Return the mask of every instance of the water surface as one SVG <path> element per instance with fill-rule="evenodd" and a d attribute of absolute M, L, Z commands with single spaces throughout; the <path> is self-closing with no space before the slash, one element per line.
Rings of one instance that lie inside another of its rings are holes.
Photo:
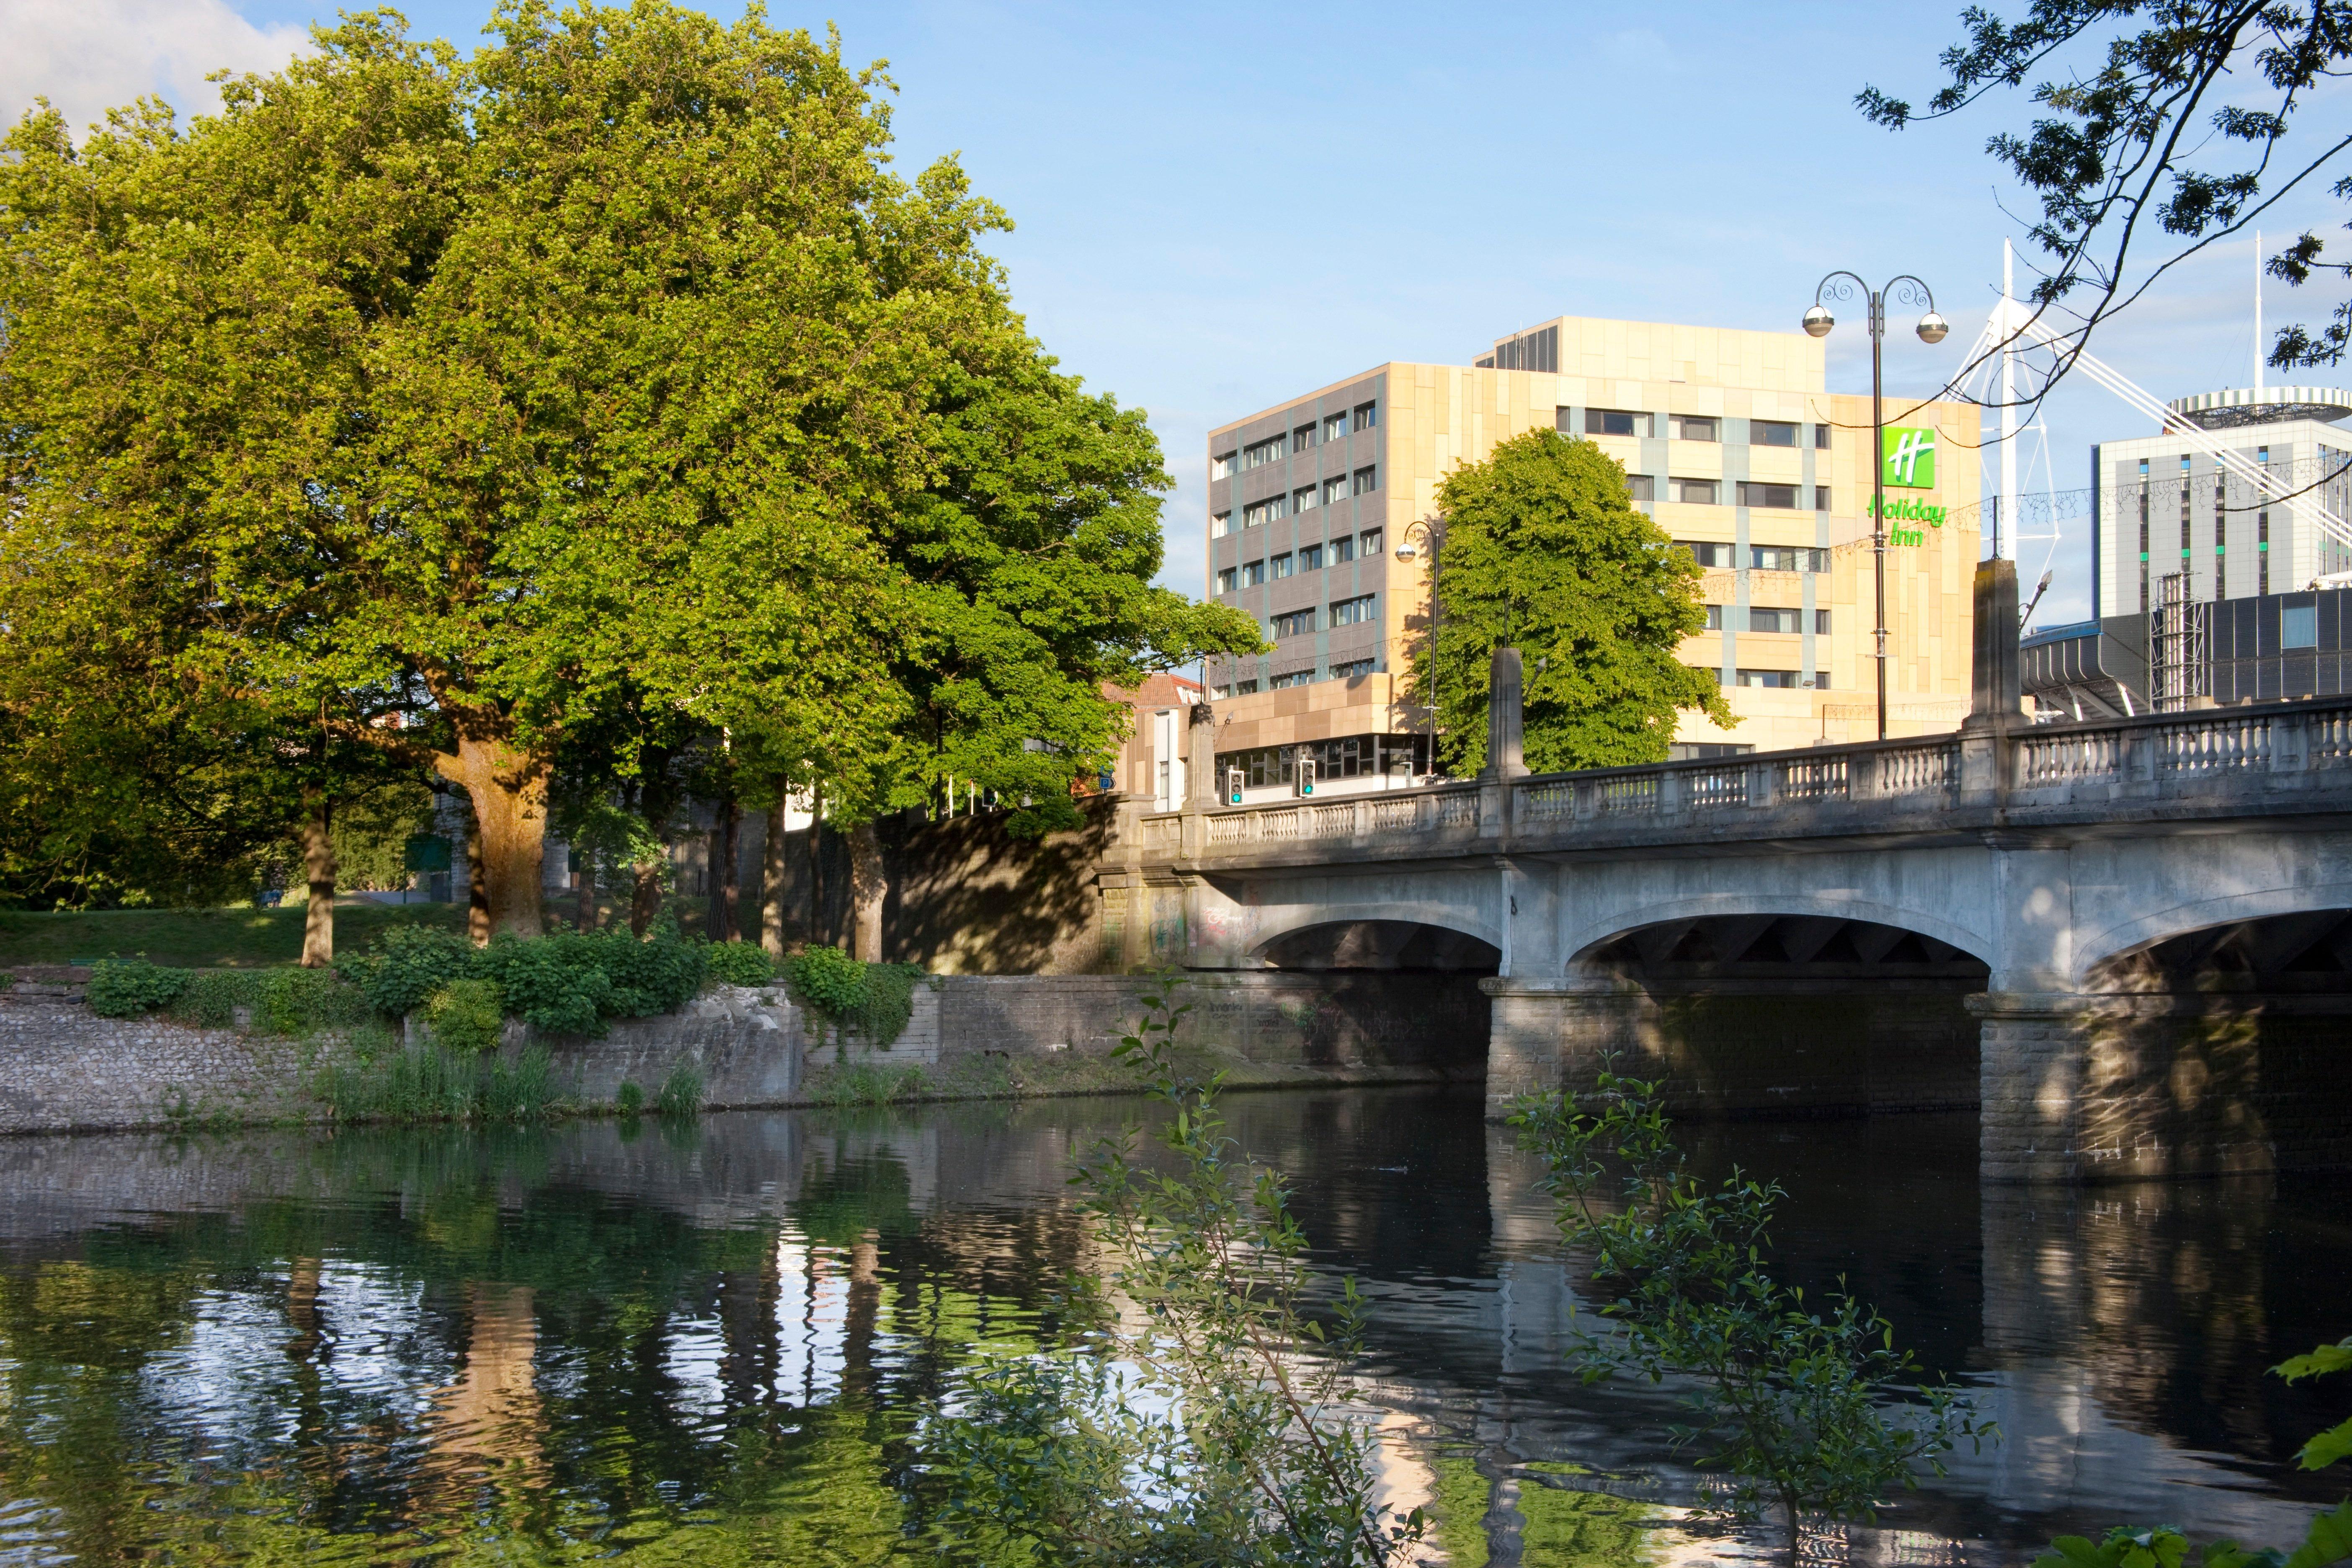
<path fill-rule="evenodd" d="M 0 1145 L 0 1563 L 936 1562 L 920 1531 L 929 1495 L 913 1416 L 980 1346 L 1024 1343 L 1049 1328 L 1055 1283 L 1100 1261 L 1066 1183 L 1072 1155 L 1137 1111 L 1133 1101 L 1069 1100 L 889 1113 L 731 1113 L 685 1127 L 589 1123 L 548 1130 L 13 1141 Z M 1844 1277 L 1937 1372 L 1971 1384 L 2008 1439 L 1859 1528 L 1820 1542 L 1824 1555 L 1874 1563 L 2021 1562 L 2053 1533 L 2158 1520 L 2261 1542 L 2297 1540 L 2309 1509 L 2345 1489 L 2291 1468 L 2302 1438 L 2352 1408 L 2352 1388 L 2284 1387 L 2263 1368 L 2352 1329 L 2352 1207 L 2326 1180 L 2209 1182 L 2069 1192 L 1979 1189 L 1969 1116 L 1719 1127 L 1695 1134 L 1707 1165 L 1755 1169 L 1786 1184 L 1782 1267 L 1816 1289 Z M 1463 1560 L 1550 1564 L 1693 1560 L 1739 1549 L 1647 1528 L 1689 1495 L 1693 1476 L 1664 1440 L 1672 1399 L 1645 1388 L 1582 1385 L 1563 1365 L 1574 1287 L 1530 1164 L 1466 1096 L 1426 1089 L 1233 1096 L 1234 1132 L 1291 1178 L 1319 1267 L 1362 1279 L 1375 1309 L 1370 1392 L 1392 1411 L 1392 1479 L 1445 1505 Z"/>

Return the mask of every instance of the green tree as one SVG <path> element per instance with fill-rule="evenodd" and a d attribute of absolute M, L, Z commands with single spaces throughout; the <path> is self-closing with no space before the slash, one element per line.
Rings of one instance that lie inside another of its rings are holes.
<path fill-rule="evenodd" d="M 1963 13 L 1968 37 L 1940 57 L 1948 80 L 1917 110 L 1907 98 L 1866 87 L 1856 100 L 1868 119 L 1891 130 L 1961 114 L 1989 96 L 2026 86 L 2040 112 L 2027 129 L 1997 131 L 1986 148 L 2041 204 L 2029 237 L 2049 260 L 2032 298 L 2073 311 L 2072 351 L 2079 351 L 2104 320 L 2131 304 L 2175 267 L 2221 237 L 2252 226 L 2286 195 L 2342 169 L 2352 142 L 2339 127 L 2299 131 L 2295 115 L 2352 65 L 2352 5 L 2343 0 L 2031 0 L 2014 22 L 1985 5 Z M 2296 323 L 2279 331 L 2269 362 L 2282 368 L 2341 363 L 2352 331 L 2352 300 L 2316 331 Z M 2326 242 L 2307 230 L 2267 263 L 2270 273 L 2299 285 L 2318 272 L 2352 277 L 2352 261 L 2322 262 Z M 2352 181 L 2338 177 L 2332 194 L 2352 200 Z"/>
<path fill-rule="evenodd" d="M 1497 648 L 1517 647 L 1526 661 L 1524 726 L 1525 761 L 1537 772 L 1663 761 L 1681 710 L 1698 709 L 1722 725 L 1734 722 L 1712 672 L 1678 662 L 1679 642 L 1705 626 L 1696 563 L 1628 500 L 1623 468 L 1591 444 L 1542 429 L 1503 442 L 1486 460 L 1458 468 L 1441 484 L 1436 500 L 1445 524 L 1436 564 L 1437 627 L 1414 658 L 1412 700 L 1436 708 L 1442 761 L 1457 776 L 1485 766 L 1491 657 Z"/>
<path fill-rule="evenodd" d="M 945 163 L 908 184 L 887 173 L 887 112 L 833 41 L 770 29 L 756 12 L 730 28 L 667 4 L 561 11 L 535 0 L 499 11 L 494 45 L 466 64 L 446 45 L 412 45 L 391 12 L 355 16 L 278 76 L 229 81 L 223 113 L 180 131 L 159 104 L 121 115 L 78 150 L 54 112 L 37 112 L 9 136 L 0 180 L 0 309 L 10 323 L 0 404 L 17 527 L 41 558 L 105 559 L 205 585 L 205 637 L 180 668 L 299 712 L 317 707 L 350 740 L 407 747 L 420 725 L 441 731 L 432 763 L 472 797 L 494 928 L 536 933 L 547 792 L 562 740 L 641 679 L 680 700 L 680 626 L 701 576 L 748 558 L 814 563 L 753 605 L 761 620 L 832 628 L 792 642 L 856 640 L 882 571 L 870 530 L 932 477 L 936 387 L 955 362 L 950 345 L 998 308 L 977 235 L 1001 220 Z M 812 660 L 797 671 L 803 708 L 853 702 L 871 673 Z"/>

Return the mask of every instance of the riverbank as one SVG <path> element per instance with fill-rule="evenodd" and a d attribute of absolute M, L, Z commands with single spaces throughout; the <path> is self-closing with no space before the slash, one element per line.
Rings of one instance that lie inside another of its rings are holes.
<path fill-rule="evenodd" d="M 675 1014 L 614 1021 L 603 1037 L 542 1037 L 510 1021 L 499 1056 L 511 1067 L 543 1050 L 555 1102 L 568 1113 L 610 1114 L 635 1100 L 651 1109 L 660 1086 L 691 1078 L 706 1110 L 1048 1098 L 1133 1091 L 1133 1072 L 1112 1054 L 1156 981 L 1148 976 L 930 976 L 917 986 L 908 1027 L 887 1050 L 842 1044 L 814 1023 L 781 987 L 710 986 Z M 325 1089 L 336 1069 L 399 1047 L 386 1033 L 365 1038 L 330 1031 L 298 1039 L 252 1026 L 201 1027 L 152 1016 L 119 1020 L 94 1016 L 61 985 L 27 978 L 0 997 L 0 1135 L 310 1123 L 334 1120 Z M 1202 1071 L 1223 1071 L 1234 1090 L 1475 1081 L 1484 1075 L 1486 1000 L 1467 977 L 1255 973 L 1192 975 L 1179 994 L 1192 1007 L 1181 1036 Z"/>

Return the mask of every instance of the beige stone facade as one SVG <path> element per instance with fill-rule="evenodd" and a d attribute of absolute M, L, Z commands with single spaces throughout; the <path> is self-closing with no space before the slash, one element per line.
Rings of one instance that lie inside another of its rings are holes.
<path fill-rule="evenodd" d="M 1625 466 L 1640 503 L 1675 540 L 1703 547 L 1704 595 L 1721 624 L 1685 644 L 1687 662 L 1719 670 L 1738 724 L 1727 730 L 1686 714 L 1678 742 L 1773 750 L 1875 735 L 1869 396 L 1827 392 L 1822 343 L 1803 335 L 1561 317 L 1508 341 L 1542 350 L 1491 356 L 1548 369 L 1390 363 L 1212 432 L 1208 593 L 1257 615 L 1278 646 L 1272 658 L 1210 668 L 1223 753 L 1343 736 L 1412 733 L 1427 721 L 1401 702 L 1411 657 L 1426 637 L 1429 593 L 1426 535 L 1444 476 L 1526 430 L 1549 427 L 1593 440 Z M 1890 489 L 1888 731 L 1898 737 L 1953 730 L 1966 713 L 1969 689 L 1972 573 L 1978 558 L 1979 414 L 1971 405 L 1888 397 L 1886 424 L 1934 432 L 1934 485 Z"/>

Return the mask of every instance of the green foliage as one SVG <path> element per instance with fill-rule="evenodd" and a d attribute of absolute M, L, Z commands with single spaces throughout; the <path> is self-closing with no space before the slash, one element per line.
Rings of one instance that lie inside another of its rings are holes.
<path fill-rule="evenodd" d="M 452 1051 L 434 1043 L 418 1047 L 388 1049 L 369 1058 L 356 1055 L 332 1062 L 323 1076 L 319 1091 L 334 1120 L 341 1122 L 522 1121 L 547 1120 L 570 1109 L 570 1101 L 554 1075 L 551 1058 L 544 1047 L 530 1047 L 511 1065 L 493 1054 Z"/>
<path fill-rule="evenodd" d="M 94 953 L 139 953 L 158 963 L 199 970 L 293 965 L 299 959 L 305 911 L 299 903 L 285 907 L 47 910 L 0 910 L 0 964 L 68 963 Z M 383 905 L 370 902 L 342 905 L 336 910 L 338 949 L 357 952 L 386 931 L 421 925 L 463 931 L 465 906 L 439 904 Z"/>
<path fill-rule="evenodd" d="M 812 1084 L 821 1100 L 840 1110 L 856 1106 L 883 1106 L 916 1098 L 929 1087 L 928 1077 L 919 1066 L 893 1069 L 867 1062 L 857 1062 L 834 1068 L 821 1084 Z"/>
<path fill-rule="evenodd" d="M 774 978 L 776 968 L 773 959 L 758 944 L 738 940 L 712 945 L 706 953 L 707 970 L 711 978 L 730 985 L 754 987 L 767 985 Z"/>
<path fill-rule="evenodd" d="M 500 1042 L 504 1015 L 503 996 L 496 982 L 485 979 L 457 979 L 436 990 L 425 1004 L 425 1013 L 434 1040 L 449 1051 L 482 1053 L 495 1049 Z"/>
<path fill-rule="evenodd" d="M 886 1050 L 895 1044 L 912 1017 L 914 989 L 928 977 L 919 965 L 903 963 L 880 963 L 865 965 L 861 997 L 845 1020 L 859 1037 L 874 1049 Z"/>
<path fill-rule="evenodd" d="M 811 947 L 792 958 L 788 966 L 788 985 L 793 996 L 821 1022 L 840 1028 L 843 1049 L 851 1032 L 871 1048 L 886 1050 L 895 1044 L 912 1016 L 914 988 L 927 977 L 919 965 L 889 963 L 864 963 L 830 946 Z"/>
<path fill-rule="evenodd" d="M 813 946 L 792 957 L 788 967 L 788 982 L 792 995 L 804 1006 L 829 1021 L 842 1021 L 864 1002 L 866 965 L 834 946 Z"/>
<path fill-rule="evenodd" d="M 633 1117 L 641 1113 L 646 1101 L 643 1088 L 633 1081 L 625 1080 L 618 1087 L 615 1096 L 615 1109 L 625 1117 Z"/>
<path fill-rule="evenodd" d="M 382 933 L 366 950 L 339 958 L 338 967 L 351 979 L 373 1008 L 388 1017 L 400 1018 L 420 1007 L 435 992 L 471 973 L 477 951 L 462 933 L 446 929 L 414 927 L 394 929 Z"/>
<path fill-rule="evenodd" d="M 1180 1074 L 1173 1039 L 1184 1016 L 1172 978 L 1145 997 L 1146 1015 L 1118 1047 L 1121 1058 L 1144 1073 L 1167 1117 L 1156 1137 L 1167 1157 L 1145 1167 L 1135 1160 L 1139 1129 L 1098 1145 L 1076 1176 L 1101 1237 L 1120 1262 L 1107 1286 L 1088 1276 L 1072 1281 L 1071 1318 L 1088 1328 L 1080 1343 L 1056 1352 L 984 1360 L 957 1383 L 954 1406 L 927 1424 L 947 1489 L 940 1518 L 943 1534 L 980 1558 L 1050 1564 L 1377 1565 L 1404 1561 L 1418 1549 L 1423 1514 L 1384 1518 L 1373 1503 L 1372 1434 L 1351 1409 L 1349 1373 L 1362 1344 L 1362 1304 L 1350 1279 L 1324 1316 L 1310 1313 L 1306 1244 L 1276 1172 L 1254 1168 L 1223 1131 L 1215 1080 L 1202 1084 Z M 1141 1327 L 1129 1329 L 1109 1303 L 1113 1292 L 1140 1308 Z"/>
<path fill-rule="evenodd" d="M 1524 655 L 1524 757 L 1535 772 L 1663 761 L 1682 710 L 1698 709 L 1721 724 L 1733 721 L 1713 672 L 1680 663 L 1678 646 L 1705 625 L 1696 563 L 1627 499 L 1623 469 L 1592 444 L 1541 429 L 1504 442 L 1484 461 L 1454 469 L 1439 488 L 1438 507 L 1447 521 L 1435 563 L 1439 626 L 1414 656 L 1412 700 L 1437 707 L 1443 761 L 1458 776 L 1484 766 L 1492 654 L 1514 646 Z"/>
<path fill-rule="evenodd" d="M 2052 1552 L 2036 1560 L 2033 1568 L 2179 1568 L 2190 1544 L 2178 1527 L 2116 1527 L 2096 1546 L 2084 1537 L 2060 1537 L 2052 1542 Z M 2290 1552 L 2276 1548 L 2249 1549 L 2226 1539 L 2202 1548 L 2201 1568 L 2323 1568 L 2352 1558 L 2352 1497 L 2335 1509 L 2314 1516 L 2303 1542 Z M 2269 1369 L 2287 1382 L 2352 1370 L 2352 1336 L 2334 1344 L 2324 1344 Z M 2301 1468 L 2315 1471 L 2352 1457 L 2352 1419 L 2313 1436 L 2299 1453 Z"/>
<path fill-rule="evenodd" d="M 605 942 L 598 938 L 567 932 L 533 940 L 500 935 L 478 958 L 478 971 L 495 982 L 508 1007 L 539 1031 L 558 1035 L 595 1036 L 604 1032 L 605 1020 L 620 1011 L 615 984 L 604 962 Z"/>
<path fill-rule="evenodd" d="M 95 964 L 85 992 L 85 1000 L 91 1012 L 109 1017 L 131 1017 L 171 1004 L 186 990 L 193 977 L 189 971 L 158 966 L 143 959 L 105 959 Z"/>
<path fill-rule="evenodd" d="M 1779 1510 L 1789 1562 L 1795 1562 L 1803 1515 L 1869 1520 L 1889 1487 L 1914 1487 L 1918 1465 L 1943 1474 L 1940 1458 L 1963 1436 L 1979 1445 L 1995 1434 L 1948 1386 L 1918 1386 L 1915 1358 L 1894 1348 L 1892 1325 L 1847 1294 L 1815 1306 L 1764 1272 L 1761 1263 L 1780 1188 L 1737 1173 L 1710 1188 L 1685 1172 L 1655 1084 L 1601 1071 L 1591 1094 L 1524 1095 L 1513 1102 L 1511 1118 L 1524 1145 L 1543 1156 L 1562 1235 L 1591 1259 L 1592 1285 L 1618 1334 L 1583 1337 L 1577 1353 L 1589 1381 L 1628 1370 L 1658 1384 L 1671 1375 L 1695 1379 L 1691 1423 L 1675 1428 L 1675 1444 L 1701 1446 L 1700 1465 L 1728 1473 L 1703 1497 L 1703 1510 L 1743 1523 Z M 1880 1401 L 1900 1391 L 1916 1401 L 1902 1420 L 1889 1419 Z"/>
<path fill-rule="evenodd" d="M 673 1065 L 657 1089 L 655 1103 L 657 1112 L 667 1118 L 690 1118 L 698 1110 L 705 1087 L 704 1076 L 694 1064 L 682 1060 Z"/>

